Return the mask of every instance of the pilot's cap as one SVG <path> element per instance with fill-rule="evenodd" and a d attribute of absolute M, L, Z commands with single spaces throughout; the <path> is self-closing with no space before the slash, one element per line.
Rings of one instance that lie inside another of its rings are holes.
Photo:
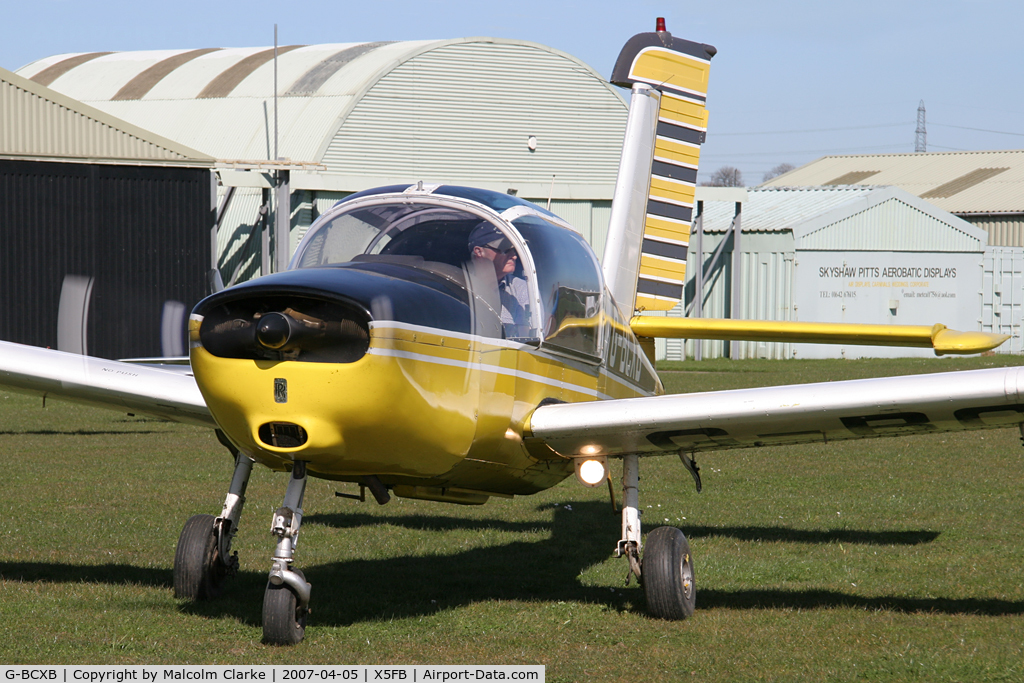
<path fill-rule="evenodd" d="M 499 251 L 504 251 L 512 246 L 510 240 L 493 225 L 489 222 L 483 221 L 470 233 L 468 245 L 471 251 L 474 247 L 482 246 L 486 246 Z"/>

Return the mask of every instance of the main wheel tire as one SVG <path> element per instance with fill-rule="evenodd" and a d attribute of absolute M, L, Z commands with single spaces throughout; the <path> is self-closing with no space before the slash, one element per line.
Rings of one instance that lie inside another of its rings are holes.
<path fill-rule="evenodd" d="M 655 617 L 668 620 L 681 620 L 692 616 L 696 601 L 696 588 L 693 568 L 688 541 L 680 530 L 672 527 L 660 527 L 649 533 L 644 548 L 641 571 L 643 586 L 649 613 Z"/>
<path fill-rule="evenodd" d="M 223 579 L 226 573 L 220 562 L 214 516 L 205 514 L 192 516 L 186 523 L 180 535 L 176 551 L 173 571 L 174 593 L 177 598 L 192 600 L 209 600 L 219 595 Z"/>
<path fill-rule="evenodd" d="M 268 581 L 264 597 L 262 618 L 263 628 L 263 641 L 268 644 L 277 645 L 296 645 L 303 640 L 306 623 L 307 609 L 299 607 L 297 595 L 285 585 L 274 585 Z M 304 576 L 300 570 L 293 569 L 301 578 L 305 581 Z"/>

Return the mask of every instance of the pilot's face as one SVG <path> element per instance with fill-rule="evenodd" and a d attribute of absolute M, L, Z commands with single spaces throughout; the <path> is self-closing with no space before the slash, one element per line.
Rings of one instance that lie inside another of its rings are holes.
<path fill-rule="evenodd" d="M 496 275 L 499 279 L 515 271 L 518 255 L 513 247 L 508 247 L 504 250 L 500 249 L 503 245 L 496 247 L 486 245 L 474 248 L 474 255 L 492 261 L 494 266 Z"/>

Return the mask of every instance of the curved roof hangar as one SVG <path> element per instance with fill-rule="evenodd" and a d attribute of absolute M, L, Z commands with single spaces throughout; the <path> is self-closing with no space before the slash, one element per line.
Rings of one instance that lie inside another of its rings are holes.
<path fill-rule="evenodd" d="M 518 182 L 521 195 L 585 198 L 611 198 L 627 107 L 617 91 L 587 65 L 562 52 L 535 43 L 489 38 L 278 47 L 277 156 L 324 165 L 319 172 L 292 175 L 297 187 L 351 191 L 389 180 L 423 179 L 500 186 Z M 266 47 L 78 54 L 52 56 L 21 68 L 19 74 L 154 132 L 224 160 L 274 158 L 274 49 Z M 536 141 L 535 150 L 526 143 L 532 135 Z"/>

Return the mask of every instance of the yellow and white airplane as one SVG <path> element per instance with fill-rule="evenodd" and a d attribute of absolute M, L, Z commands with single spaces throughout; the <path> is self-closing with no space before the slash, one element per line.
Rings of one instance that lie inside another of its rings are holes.
<path fill-rule="evenodd" d="M 701 488 L 695 452 L 948 430 L 982 429 L 1024 423 L 1024 369 L 1016 368 L 667 396 L 646 352 L 655 336 L 931 346 L 938 353 L 975 353 L 999 345 L 1006 337 L 931 328 L 678 319 L 633 314 L 670 307 L 681 299 L 699 149 L 706 130 L 705 94 L 712 47 L 675 38 L 661 29 L 630 38 L 619 58 L 611 81 L 632 88 L 631 105 L 603 267 L 585 241 L 558 216 L 516 197 L 471 188 L 419 183 L 373 189 L 349 196 L 319 218 L 298 247 L 288 270 L 219 291 L 198 304 L 190 317 L 190 367 L 152 367 L 0 342 L 0 387 L 213 427 L 236 461 L 221 515 L 194 515 L 181 532 L 174 562 L 174 593 L 193 600 L 213 598 L 222 580 L 238 568 L 231 549 L 253 463 L 291 474 L 283 502 L 271 521 L 277 541 L 263 603 L 263 637 L 270 643 L 297 643 L 303 638 L 311 587 L 293 561 L 307 477 L 359 483 L 381 504 L 396 496 L 464 504 L 536 493 L 574 475 L 586 486 L 610 485 L 608 459 L 623 460 L 622 536 L 616 549 L 642 583 L 651 615 L 678 620 L 693 614 L 696 592 L 688 541 L 680 530 L 663 526 L 641 537 L 638 490 L 640 456 L 678 456 Z"/>

